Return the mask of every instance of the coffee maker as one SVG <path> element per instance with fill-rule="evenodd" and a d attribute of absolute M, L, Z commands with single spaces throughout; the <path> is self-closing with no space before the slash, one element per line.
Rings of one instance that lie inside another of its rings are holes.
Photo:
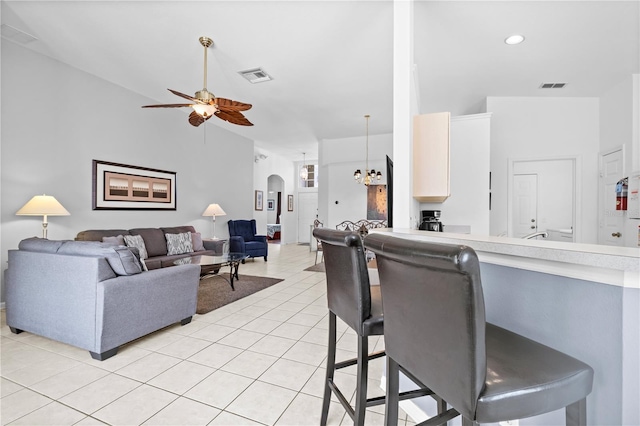
<path fill-rule="evenodd" d="M 419 227 L 420 230 L 423 230 L 439 232 L 443 232 L 444 225 L 439 221 L 441 213 L 441 210 L 422 210 L 421 213 L 421 223 Z"/>

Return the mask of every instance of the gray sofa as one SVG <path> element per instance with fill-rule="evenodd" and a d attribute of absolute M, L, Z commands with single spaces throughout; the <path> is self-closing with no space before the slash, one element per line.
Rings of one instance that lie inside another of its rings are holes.
<path fill-rule="evenodd" d="M 9 250 L 6 277 L 6 322 L 14 334 L 26 331 L 87 350 L 94 359 L 103 360 L 116 354 L 120 345 L 175 323 L 188 324 L 196 310 L 200 270 L 199 266 L 190 264 L 145 271 L 133 252 L 125 246 L 115 246 L 100 242 L 54 241 L 37 238 L 31 238 L 20 242 L 18 250 Z"/>
<path fill-rule="evenodd" d="M 189 233 L 196 234 L 196 230 L 191 226 L 178 226 L 176 227 L 148 228 L 120 229 L 94 230 L 88 230 L 79 232 L 75 239 L 78 241 L 104 241 L 105 237 L 114 237 L 119 236 L 138 235 L 142 237 L 148 256 L 144 260 L 146 267 L 150 270 L 173 265 L 176 260 L 186 257 L 200 255 L 221 255 L 223 251 L 223 241 L 202 241 L 203 245 L 200 249 L 192 252 L 170 255 L 168 252 L 166 234 L 172 234 Z"/>

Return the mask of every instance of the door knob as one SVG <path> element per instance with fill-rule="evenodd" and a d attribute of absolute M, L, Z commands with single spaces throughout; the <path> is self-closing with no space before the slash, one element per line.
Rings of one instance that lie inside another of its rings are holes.
<path fill-rule="evenodd" d="M 536 226 L 533 225 L 529 228 L 533 229 L 536 229 Z"/>
<path fill-rule="evenodd" d="M 616 233 L 612 233 L 611 236 L 613 237 L 620 238 L 622 234 L 619 232 L 614 232 Z"/>
<path fill-rule="evenodd" d="M 531 222 L 535 222 L 536 220 L 535 219 L 531 219 Z"/>

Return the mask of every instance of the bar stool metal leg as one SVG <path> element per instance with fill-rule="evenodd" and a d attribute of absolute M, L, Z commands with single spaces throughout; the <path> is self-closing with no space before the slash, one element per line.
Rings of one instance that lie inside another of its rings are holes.
<path fill-rule="evenodd" d="M 369 357 L 368 350 L 368 336 L 358 336 L 358 352 L 357 356 L 358 360 L 357 367 L 357 382 L 356 397 L 354 415 L 354 425 L 364 425 L 365 412 L 367 405 L 368 364 Z"/>
<path fill-rule="evenodd" d="M 328 418 L 328 414 L 331 398 L 332 391 L 330 386 L 333 382 L 335 369 L 336 345 L 337 327 L 336 322 L 336 316 L 333 312 L 329 311 L 329 328 L 328 349 L 326 371 L 326 377 L 324 387 L 324 394 L 320 426 L 326 426 Z"/>
<path fill-rule="evenodd" d="M 386 361 L 386 379 L 385 426 L 397 426 L 398 420 L 399 389 L 399 366 L 393 359 L 387 356 Z"/>
<path fill-rule="evenodd" d="M 565 410 L 566 414 L 566 426 L 581 426 L 587 424 L 586 407 L 586 397 L 576 402 L 567 406 Z"/>

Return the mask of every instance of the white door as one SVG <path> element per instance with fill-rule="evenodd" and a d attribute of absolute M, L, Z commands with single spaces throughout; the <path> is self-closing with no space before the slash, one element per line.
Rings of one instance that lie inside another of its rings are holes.
<path fill-rule="evenodd" d="M 616 210 L 616 197 L 615 188 L 617 181 L 623 178 L 623 154 L 621 149 L 600 156 L 599 197 L 599 224 L 598 243 L 607 245 L 624 246 L 623 227 L 623 211 Z"/>
<path fill-rule="evenodd" d="M 298 243 L 310 243 L 310 225 L 313 225 L 314 220 L 315 220 L 318 208 L 318 196 L 317 192 L 306 192 L 300 193 L 299 191 L 298 196 Z"/>
<path fill-rule="evenodd" d="M 537 231 L 537 174 L 522 174 L 513 176 L 513 224 L 512 222 L 513 237 L 519 238 Z"/>

